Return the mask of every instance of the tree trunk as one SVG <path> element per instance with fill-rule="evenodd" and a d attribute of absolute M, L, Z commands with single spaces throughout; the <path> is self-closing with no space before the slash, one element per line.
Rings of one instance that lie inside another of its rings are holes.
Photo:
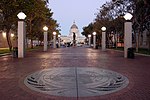
<path fill-rule="evenodd" d="M 31 48 L 33 48 L 33 44 L 32 33 L 32 18 L 30 18 L 29 23 L 29 27 L 30 25 L 29 29 L 29 33 L 31 37 L 30 36 L 31 40 Z"/>
<path fill-rule="evenodd" d="M 33 39 L 31 37 L 31 49 L 33 49 Z"/>
<path fill-rule="evenodd" d="M 9 48 L 10 51 L 12 51 L 12 45 L 9 32 L 10 30 L 11 29 L 7 29 L 6 34 L 7 41 Z"/>
<path fill-rule="evenodd" d="M 115 45 L 117 49 L 118 37 L 118 33 L 116 31 L 115 36 Z"/>
<path fill-rule="evenodd" d="M 136 52 L 139 52 L 139 40 L 140 32 L 140 28 L 137 34 L 136 32 Z"/>

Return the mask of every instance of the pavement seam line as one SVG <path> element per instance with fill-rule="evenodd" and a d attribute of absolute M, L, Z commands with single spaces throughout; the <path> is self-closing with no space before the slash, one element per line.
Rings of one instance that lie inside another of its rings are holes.
<path fill-rule="evenodd" d="M 77 96 L 77 100 L 78 100 L 79 95 L 78 92 L 78 78 L 77 74 L 78 76 L 77 67 L 75 67 L 75 71 L 76 79 L 76 86 Z"/>

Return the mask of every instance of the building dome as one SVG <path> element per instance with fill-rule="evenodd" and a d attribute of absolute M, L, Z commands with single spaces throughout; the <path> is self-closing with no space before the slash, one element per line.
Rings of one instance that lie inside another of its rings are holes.
<path fill-rule="evenodd" d="M 78 29 L 77 24 L 76 26 L 75 21 L 71 27 L 71 29 Z"/>
<path fill-rule="evenodd" d="M 62 37 L 61 35 L 61 39 L 62 39 L 64 43 L 71 42 L 69 43 L 73 43 L 74 38 L 73 37 L 75 33 L 75 37 L 76 43 L 84 42 L 85 39 L 86 38 L 81 36 L 78 28 L 76 24 L 75 25 L 75 20 L 70 28 L 69 33 L 69 35 L 65 37 L 65 36 Z"/>

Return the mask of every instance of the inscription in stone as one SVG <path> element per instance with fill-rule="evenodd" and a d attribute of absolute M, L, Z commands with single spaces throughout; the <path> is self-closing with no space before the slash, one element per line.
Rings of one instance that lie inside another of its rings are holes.
<path fill-rule="evenodd" d="M 27 76 L 24 81 L 25 85 L 29 88 L 35 91 L 51 95 L 60 96 L 73 97 L 77 97 L 98 96 L 112 93 L 120 90 L 124 88 L 128 85 L 129 81 L 126 77 L 116 72 L 108 70 L 96 68 L 89 68 L 83 67 L 85 68 L 75 67 L 69 67 L 65 68 L 54 68 L 41 70 Z"/>

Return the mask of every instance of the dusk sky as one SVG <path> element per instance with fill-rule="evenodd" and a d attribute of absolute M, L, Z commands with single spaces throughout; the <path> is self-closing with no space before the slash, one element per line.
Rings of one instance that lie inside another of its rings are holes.
<path fill-rule="evenodd" d="M 60 25 L 61 33 L 63 35 L 68 35 L 69 33 L 70 28 L 74 21 L 75 21 L 75 22 L 78 27 L 80 32 L 84 31 L 82 29 L 83 27 L 88 25 L 89 23 L 93 22 L 96 16 L 97 15 L 93 15 L 98 12 L 98 10 L 102 4 L 103 5 L 107 1 L 112 1 L 110 0 L 48 0 L 50 1 L 49 6 L 50 9 L 51 7 L 53 14 L 54 12 L 53 17 Z"/>

